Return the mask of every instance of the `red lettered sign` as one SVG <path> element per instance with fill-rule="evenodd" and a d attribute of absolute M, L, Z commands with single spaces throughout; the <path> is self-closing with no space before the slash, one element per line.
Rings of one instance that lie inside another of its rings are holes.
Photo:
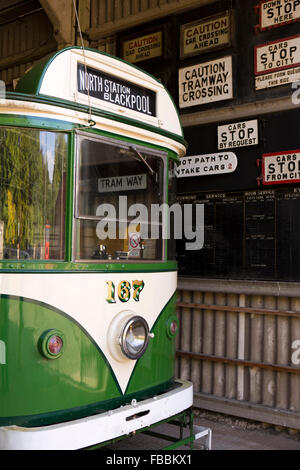
<path fill-rule="evenodd" d="M 300 65 L 300 35 L 293 36 L 270 42 L 255 47 L 254 64 L 255 75 L 266 74 L 277 71 L 296 67 Z"/>
<path fill-rule="evenodd" d="M 300 0 L 262 0 L 260 6 L 260 26 L 261 30 L 267 29 L 273 27 L 277 27 L 287 23 L 299 20 L 300 16 Z"/>
<path fill-rule="evenodd" d="M 266 185 L 294 183 L 300 182 L 300 150 L 293 150 L 274 153 L 262 154 L 262 183 Z"/>

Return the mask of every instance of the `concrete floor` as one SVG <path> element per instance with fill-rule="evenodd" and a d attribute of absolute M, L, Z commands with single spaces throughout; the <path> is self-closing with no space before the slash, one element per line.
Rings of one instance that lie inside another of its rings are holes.
<path fill-rule="evenodd" d="M 257 428 L 259 429 L 243 429 L 240 427 L 229 424 L 216 422 L 205 419 L 195 420 L 201 422 L 201 426 L 206 426 L 212 428 L 212 450 L 296 450 L 300 451 L 300 441 L 295 436 L 291 436 L 285 431 L 278 432 L 271 428 L 267 429 Z"/>
<path fill-rule="evenodd" d="M 210 428 L 212 431 L 212 450 L 296 450 L 300 451 L 300 432 L 291 435 L 288 431 L 283 429 L 278 432 L 273 426 L 265 429 L 258 423 L 254 423 L 238 420 L 238 424 L 236 424 L 237 420 L 225 418 L 220 420 L 215 415 L 209 416 L 206 412 L 205 417 L 198 416 L 193 420 L 196 425 Z M 120 450 L 156 450 L 161 449 L 169 443 L 166 441 L 141 434 L 136 435 L 136 436 L 126 439 L 107 447 L 107 450 L 115 451 Z M 169 432 L 174 435 L 173 426 L 165 424 L 156 428 L 156 432 Z M 195 448 L 201 450 L 202 448 L 203 439 L 195 442 Z M 188 450 L 187 445 L 180 450 Z"/>

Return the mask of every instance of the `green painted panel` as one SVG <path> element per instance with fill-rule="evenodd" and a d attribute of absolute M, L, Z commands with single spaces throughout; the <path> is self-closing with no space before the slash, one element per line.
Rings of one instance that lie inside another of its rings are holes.
<path fill-rule="evenodd" d="M 177 263 L 172 261 L 157 263 L 135 263 L 123 263 L 117 262 L 113 263 L 99 262 L 90 263 L 84 262 L 75 262 L 51 261 L 29 260 L 12 260 L 8 261 L 0 260 L 0 272 L 11 272 L 18 273 L 31 272 L 60 273 L 71 272 L 99 272 L 97 273 L 104 272 L 106 273 L 111 272 L 116 273 L 121 272 L 125 273 L 130 272 L 164 272 L 177 271 Z"/>
<path fill-rule="evenodd" d="M 6 344 L 6 357 L 5 364 L 0 364 L 0 417 L 38 414 L 84 406 L 94 403 L 115 398 L 120 396 L 120 391 L 108 364 L 97 347 L 83 330 L 76 323 L 60 313 L 37 303 L 2 296 L 0 300 L 0 339 Z M 45 331 L 53 328 L 62 331 L 66 339 L 62 356 L 56 359 L 48 359 L 42 355 L 39 349 L 39 339 Z"/>
<path fill-rule="evenodd" d="M 75 128 L 75 124 L 71 123 L 67 121 L 45 117 L 40 117 L 27 115 L 17 114 L 6 114 L 2 113 L 4 114 L 0 114 L 0 125 L 5 127 L 16 126 L 35 128 L 46 130 L 54 130 L 69 131 Z M 23 98 L 20 95 L 19 99 Z"/>
<path fill-rule="evenodd" d="M 85 331 L 72 319 L 62 312 L 36 301 L 3 295 L 0 299 L 0 425 L 18 424 L 23 425 L 42 425 L 79 418 L 106 410 L 113 409 L 130 402 L 132 398 L 143 400 L 172 388 L 174 381 L 175 338 L 168 335 L 170 319 L 174 318 L 175 294 L 161 313 L 152 330 L 156 337 L 150 343 L 144 356 L 137 362 L 125 394 L 121 392 L 113 373 L 105 357 Z M 65 341 L 63 353 L 58 359 L 49 359 L 41 353 L 40 341 L 44 333 L 51 329 L 58 330 L 63 333 Z"/>
<path fill-rule="evenodd" d="M 169 320 L 174 318 L 175 313 L 176 293 L 174 295 L 163 310 L 157 320 L 152 329 L 152 333 L 154 333 L 154 338 L 150 339 L 148 347 L 145 353 L 136 364 L 127 388 L 126 394 L 141 391 L 148 387 L 157 385 L 157 384 L 172 380 L 174 377 L 175 355 L 175 337 L 168 334 L 169 330 Z"/>

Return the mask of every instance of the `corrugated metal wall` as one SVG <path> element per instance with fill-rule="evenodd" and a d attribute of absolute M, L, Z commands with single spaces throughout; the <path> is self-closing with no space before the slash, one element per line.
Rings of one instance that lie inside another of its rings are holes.
<path fill-rule="evenodd" d="M 142 15 L 150 21 L 161 14 L 167 14 L 176 8 L 177 13 L 182 8 L 186 8 L 189 6 L 201 5 L 209 2 L 209 0 L 127 0 L 91 0 L 91 13 L 92 22 L 91 27 L 96 28 L 111 23 L 117 23 L 121 20 L 130 18 L 133 22 L 133 17 Z"/>
<path fill-rule="evenodd" d="M 116 33 L 123 29 L 129 28 L 146 21 L 151 21 L 163 14 L 167 14 L 170 9 L 171 4 L 179 6 L 183 0 L 117 0 L 113 1 L 109 0 L 91 0 L 91 27 L 87 34 L 91 40 L 91 46 L 96 48 L 104 52 L 116 55 Z"/>
<path fill-rule="evenodd" d="M 26 70 L 31 66 L 34 61 L 57 49 L 57 45 L 53 35 L 53 29 L 49 20 L 44 11 L 40 10 L 5 24 L 0 25 L 0 79 L 6 82 L 6 85 L 11 89 L 13 80 L 23 75 Z"/>
<path fill-rule="evenodd" d="M 86 0 L 86 4 L 82 5 L 85 0 L 79 0 L 79 15 L 84 13 L 84 17 L 80 18 L 83 29 L 85 44 L 111 54 L 116 54 L 116 33 L 142 23 L 152 21 L 160 17 L 214 1 L 212 0 L 100 0 Z M 54 37 L 52 24 L 42 7 L 33 12 L 9 21 L 5 24 L 0 24 L 0 79 L 5 81 L 8 89 L 12 88 L 13 79 L 18 78 L 38 59 L 57 49 L 57 44 Z M 31 1 L 33 5 L 38 2 Z M 60 47 L 65 46 L 60 43 Z"/>
<path fill-rule="evenodd" d="M 146 23 L 171 14 L 177 14 L 188 9 L 197 7 L 214 2 L 216 0 L 113 0 L 91 0 L 91 26 L 86 32 L 94 47 L 98 47 L 97 41 L 103 41 L 110 36 L 117 34 L 121 31 Z"/>
<path fill-rule="evenodd" d="M 275 292 L 280 285 L 271 286 L 264 291 L 262 282 L 256 293 L 252 293 L 251 282 L 243 284 L 244 288 L 237 289 L 234 282 L 228 283 L 215 280 L 210 282 L 180 280 L 177 303 L 181 329 L 177 345 L 177 376 L 193 381 L 195 396 L 195 405 L 207 409 L 300 429 L 300 291 L 298 285 L 298 296 L 290 295 L 288 286 L 285 293 Z"/>

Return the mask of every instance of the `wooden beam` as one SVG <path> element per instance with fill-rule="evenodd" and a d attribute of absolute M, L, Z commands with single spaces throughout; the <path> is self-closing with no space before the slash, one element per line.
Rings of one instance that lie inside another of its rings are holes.
<path fill-rule="evenodd" d="M 58 48 L 60 49 L 64 47 L 70 46 L 75 44 L 75 15 L 72 0 L 40 0 L 40 3 L 48 17 L 53 26 L 54 34 L 56 40 L 58 44 Z"/>
<path fill-rule="evenodd" d="M 4 58 L 0 60 L 0 70 L 4 70 L 9 68 L 15 66 L 26 63 L 35 61 L 53 51 L 57 50 L 57 45 L 53 37 L 53 41 L 48 42 L 46 45 L 38 47 L 33 48 L 26 51 L 20 52 Z"/>

